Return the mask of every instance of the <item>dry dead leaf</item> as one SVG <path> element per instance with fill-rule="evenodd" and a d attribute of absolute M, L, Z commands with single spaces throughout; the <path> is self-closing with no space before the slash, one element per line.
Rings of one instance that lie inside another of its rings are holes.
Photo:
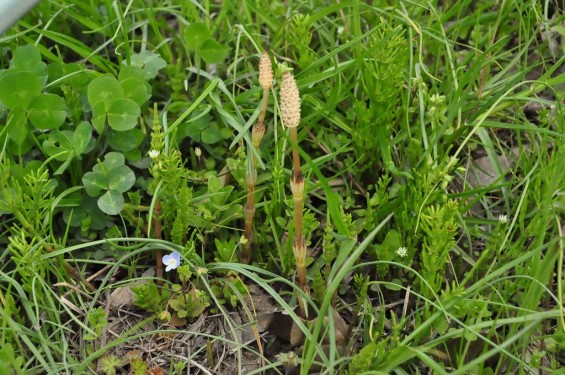
<path fill-rule="evenodd" d="M 147 370 L 146 375 L 164 375 L 166 374 L 164 370 L 160 368 L 152 368 Z"/>
<path fill-rule="evenodd" d="M 134 297 L 132 287 L 141 285 L 145 283 L 145 280 L 137 280 L 135 283 L 121 287 L 116 288 L 110 295 L 108 302 L 110 308 L 115 309 L 121 306 L 130 306 L 134 305 Z M 142 277 L 145 278 L 153 277 L 155 274 L 155 270 L 152 266 L 142 274 Z"/>

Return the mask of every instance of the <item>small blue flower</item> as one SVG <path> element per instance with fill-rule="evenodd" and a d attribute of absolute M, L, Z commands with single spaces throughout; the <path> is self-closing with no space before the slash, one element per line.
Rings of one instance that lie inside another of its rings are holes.
<path fill-rule="evenodd" d="M 162 261 L 167 267 L 166 267 L 165 271 L 168 272 L 172 270 L 177 268 L 180 264 L 180 255 L 178 252 L 174 251 L 173 253 L 163 256 Z"/>

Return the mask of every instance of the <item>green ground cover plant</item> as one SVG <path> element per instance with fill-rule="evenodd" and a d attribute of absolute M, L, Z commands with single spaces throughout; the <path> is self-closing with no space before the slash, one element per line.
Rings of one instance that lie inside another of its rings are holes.
<path fill-rule="evenodd" d="M 565 361 L 564 255 L 565 165 L 565 5 L 561 0 L 357 1 L 82 1 L 44 0 L 0 38 L 0 374 L 180 374 L 185 373 L 352 374 L 562 374 Z"/>

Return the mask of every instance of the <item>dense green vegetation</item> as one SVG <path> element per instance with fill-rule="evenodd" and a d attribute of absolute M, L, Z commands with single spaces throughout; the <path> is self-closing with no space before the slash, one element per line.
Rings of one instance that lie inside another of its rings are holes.
<path fill-rule="evenodd" d="M 63 373 L 146 374 L 216 373 L 431 374 L 562 373 L 565 359 L 564 258 L 565 162 L 565 19 L 562 0 L 358 1 L 78 1 L 54 0 L 42 2 L 0 38 L 0 374 Z"/>

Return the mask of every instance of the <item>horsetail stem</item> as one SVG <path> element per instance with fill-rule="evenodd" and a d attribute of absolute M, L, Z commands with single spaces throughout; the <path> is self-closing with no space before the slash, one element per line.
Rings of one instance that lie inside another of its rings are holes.
<path fill-rule="evenodd" d="M 271 60 L 266 50 L 261 56 L 259 64 L 259 83 L 263 90 L 259 116 L 257 121 L 252 128 L 252 143 L 254 148 L 259 151 L 260 143 L 266 131 L 266 127 L 264 122 L 268 104 L 269 91 L 272 87 L 273 83 L 273 74 Z M 249 166 L 246 173 L 247 197 L 247 201 L 244 206 L 245 228 L 244 234 L 247 241 L 245 243 L 241 258 L 241 262 L 248 263 L 251 257 L 251 247 L 253 235 L 253 219 L 255 211 L 255 190 L 257 175 L 257 159 L 254 154 L 251 156 L 252 160 L 251 170 Z"/>
<path fill-rule="evenodd" d="M 306 273 L 306 246 L 302 228 L 303 216 L 304 190 L 304 177 L 301 171 L 300 157 L 298 151 L 298 141 L 297 128 L 300 121 L 301 114 L 300 109 L 300 97 L 296 81 L 291 72 L 284 72 L 282 78 L 280 96 L 281 113 L 284 125 L 289 128 L 289 131 L 292 142 L 293 168 L 290 184 L 294 202 L 294 211 L 295 237 L 293 243 L 293 250 L 295 258 L 298 278 L 301 289 L 307 294 L 309 294 Z M 303 318 L 308 318 L 306 305 L 302 298 L 299 298 L 300 313 Z"/>

